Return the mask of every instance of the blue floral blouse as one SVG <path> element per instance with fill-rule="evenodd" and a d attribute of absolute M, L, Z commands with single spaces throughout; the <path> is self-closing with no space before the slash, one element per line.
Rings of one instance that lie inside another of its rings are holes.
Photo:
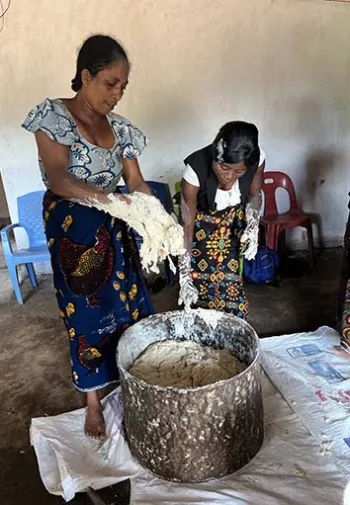
<path fill-rule="evenodd" d="M 56 99 L 47 99 L 31 111 L 22 125 L 28 131 L 35 133 L 40 129 L 46 133 L 51 140 L 70 147 L 68 170 L 69 174 L 86 183 L 90 186 L 97 187 L 109 193 L 115 191 L 122 175 L 122 158 L 137 158 L 147 144 L 148 140 L 145 135 L 128 120 L 113 113 L 108 114 L 107 118 L 115 135 L 115 142 L 112 148 L 108 149 L 96 146 L 87 141 L 80 133 L 75 121 L 62 100 Z M 49 189 L 49 184 L 43 164 L 39 157 L 39 165 L 45 186 Z"/>

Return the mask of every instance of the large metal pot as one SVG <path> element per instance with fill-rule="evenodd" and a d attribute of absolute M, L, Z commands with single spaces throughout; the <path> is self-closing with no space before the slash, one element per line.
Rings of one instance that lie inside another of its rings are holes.
<path fill-rule="evenodd" d="M 246 322 L 234 316 L 209 310 L 198 309 L 187 315 L 182 311 L 154 315 L 130 327 L 123 335 L 118 346 L 117 359 L 124 402 L 125 426 L 131 451 L 135 458 L 145 467 L 158 476 L 167 480 L 182 482 L 199 482 L 227 475 L 241 468 L 255 456 L 263 443 L 263 410 L 261 390 L 261 375 L 259 353 L 259 340 L 253 328 Z M 245 371 L 230 379 L 191 389 L 154 386 L 134 377 L 128 371 L 137 357 L 152 343 L 169 339 L 180 340 L 192 340 L 209 346 L 231 349 L 237 358 L 248 365 Z"/>

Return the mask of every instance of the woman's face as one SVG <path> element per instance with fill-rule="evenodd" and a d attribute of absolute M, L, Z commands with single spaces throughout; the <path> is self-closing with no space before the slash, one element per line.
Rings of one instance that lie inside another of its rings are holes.
<path fill-rule="evenodd" d="M 236 180 L 240 178 L 247 172 L 247 168 L 244 162 L 242 162 L 235 164 L 221 163 L 217 162 L 213 162 L 213 170 L 215 174 L 220 185 L 224 186 L 226 188 L 230 189 L 233 184 Z"/>
<path fill-rule="evenodd" d="M 128 84 L 129 70 L 129 64 L 126 60 L 122 59 L 100 71 L 96 76 L 92 77 L 89 71 L 85 69 L 82 73 L 82 78 L 83 86 L 82 90 L 85 99 L 90 107 L 96 112 L 102 115 L 106 115 L 111 112 L 121 99 Z"/>

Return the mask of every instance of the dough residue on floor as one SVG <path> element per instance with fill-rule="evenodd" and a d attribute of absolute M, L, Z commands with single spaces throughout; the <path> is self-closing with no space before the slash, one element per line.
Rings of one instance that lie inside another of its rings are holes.
<path fill-rule="evenodd" d="M 149 345 L 144 352 L 137 358 L 129 370 L 130 374 L 150 384 L 166 387 L 172 387 L 190 388 L 202 386 L 233 377 L 243 371 L 247 366 L 242 363 L 227 349 L 216 349 L 191 341 L 183 341 L 167 340 Z"/>

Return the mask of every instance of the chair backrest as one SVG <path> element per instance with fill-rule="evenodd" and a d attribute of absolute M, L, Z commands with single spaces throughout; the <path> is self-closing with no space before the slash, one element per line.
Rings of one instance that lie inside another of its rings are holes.
<path fill-rule="evenodd" d="M 151 189 L 155 196 L 157 196 L 167 211 L 169 213 L 173 212 L 173 203 L 170 191 L 169 185 L 165 183 L 158 182 L 152 181 L 147 181 L 147 183 Z"/>
<path fill-rule="evenodd" d="M 290 210 L 298 210 L 299 208 L 293 183 L 291 179 L 288 175 L 281 172 L 274 172 L 273 171 L 264 173 L 264 179 L 262 187 L 265 197 L 265 201 L 264 216 L 271 216 L 278 215 L 278 211 L 276 197 L 276 190 L 280 188 L 284 188 L 288 192 L 290 203 Z"/>
<path fill-rule="evenodd" d="M 39 247 L 47 244 L 43 225 L 42 206 L 43 197 L 45 192 L 43 191 L 38 191 L 30 193 L 18 197 L 17 202 L 18 208 L 19 224 L 24 227 L 28 235 L 29 243 L 30 247 Z"/>

